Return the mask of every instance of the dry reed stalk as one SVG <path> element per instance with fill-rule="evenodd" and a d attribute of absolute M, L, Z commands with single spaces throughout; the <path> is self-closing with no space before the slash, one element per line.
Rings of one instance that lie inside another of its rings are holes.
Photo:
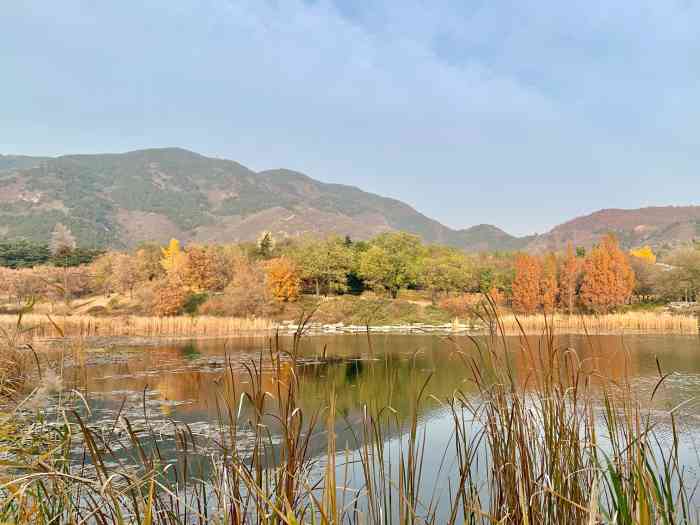
<path fill-rule="evenodd" d="M 173 336 L 180 337 L 225 337 L 256 332 L 268 332 L 276 328 L 276 322 L 267 319 L 200 316 L 196 317 L 183 316 L 173 317 L 95 317 L 84 315 L 63 316 L 50 318 L 44 315 L 30 314 L 25 316 L 24 324 L 32 327 L 31 333 L 33 337 L 60 337 L 64 335 L 70 337 L 113 336 L 118 337 L 122 336 L 161 337 Z M 16 324 L 16 315 L 0 315 L 0 327 L 7 328 Z"/>
<path fill-rule="evenodd" d="M 559 313 L 545 316 L 541 314 L 531 315 L 504 315 L 499 319 L 507 333 L 519 335 L 523 331 L 529 334 L 540 334 L 548 327 L 558 333 L 600 333 L 639 332 L 688 334 L 697 334 L 699 329 L 698 317 L 690 315 L 677 315 L 666 313 L 640 312 L 631 312 L 627 313 L 594 315 L 568 315 Z"/>

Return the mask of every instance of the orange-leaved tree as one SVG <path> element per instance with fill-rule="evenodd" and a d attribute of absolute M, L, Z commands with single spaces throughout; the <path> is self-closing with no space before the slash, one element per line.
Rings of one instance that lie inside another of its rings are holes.
<path fill-rule="evenodd" d="M 187 293 L 183 286 L 178 282 L 174 282 L 169 278 L 166 277 L 155 283 L 153 291 L 153 313 L 158 316 L 170 316 L 180 314 L 187 298 Z"/>
<path fill-rule="evenodd" d="M 516 257 L 515 264 L 515 276 L 512 285 L 513 308 L 518 312 L 529 314 L 533 313 L 537 310 L 541 303 L 540 282 L 541 281 L 542 269 L 539 259 L 529 254 L 521 253 Z"/>
<path fill-rule="evenodd" d="M 186 248 L 187 264 L 186 278 L 188 286 L 194 291 L 215 290 L 221 290 L 226 286 L 225 261 L 222 261 L 220 255 L 214 246 L 207 246 L 191 245 Z"/>
<path fill-rule="evenodd" d="M 540 283 L 540 288 L 542 307 L 546 313 L 552 313 L 557 303 L 557 299 L 559 292 L 559 288 L 557 278 L 557 261 L 555 253 L 549 253 L 544 258 L 542 264 L 542 269 Z"/>
<path fill-rule="evenodd" d="M 266 273 L 268 288 L 273 297 L 278 301 L 283 302 L 295 301 L 299 297 L 300 289 L 300 274 L 299 270 L 292 260 L 283 256 L 268 261 L 266 265 Z"/>
<path fill-rule="evenodd" d="M 631 297 L 635 284 L 635 278 L 634 273 L 624 252 L 620 249 L 618 241 L 614 235 L 608 234 L 602 240 L 600 244 L 593 248 L 585 261 L 583 271 L 583 279 L 581 287 L 581 299 L 584 305 L 597 312 L 607 312 L 617 306 L 624 304 Z"/>
<path fill-rule="evenodd" d="M 578 282 L 581 269 L 580 261 L 572 244 L 568 243 L 565 258 L 561 266 L 559 277 L 560 299 L 560 304 L 571 315 L 576 304 Z"/>

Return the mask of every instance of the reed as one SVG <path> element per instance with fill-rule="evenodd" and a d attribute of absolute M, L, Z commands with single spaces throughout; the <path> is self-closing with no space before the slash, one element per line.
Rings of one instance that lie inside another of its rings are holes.
<path fill-rule="evenodd" d="M 267 336 L 279 327 L 278 323 L 269 319 L 198 316 L 148 317 L 143 316 L 97 317 L 86 315 L 53 316 L 25 313 L 24 324 L 28 329 L 23 332 L 23 341 L 29 336 L 38 338 L 83 337 L 103 336 L 108 337 L 208 337 L 217 338 L 256 334 Z M 616 314 L 594 315 L 568 315 L 564 314 L 517 316 L 510 314 L 502 314 L 498 320 L 509 335 L 518 335 L 524 332 L 530 335 L 540 335 L 548 326 L 560 333 L 596 334 L 605 333 L 637 333 L 698 334 L 699 320 L 696 316 L 648 312 L 632 312 Z M 0 331 L 13 331 L 18 318 L 14 315 L 0 315 Z M 462 325 L 455 323 L 452 328 L 461 329 Z M 488 327 L 490 320 L 483 324 Z"/>
<path fill-rule="evenodd" d="M 206 450 L 187 425 L 176 424 L 177 461 L 165 456 L 160 436 L 147 424 L 138 430 L 127 418 L 118 416 L 110 433 L 91 428 L 78 413 L 67 408 L 62 416 L 29 446 L 16 444 L 1 483 L 0 522 L 27 524 L 93 523 L 104 524 L 329 524 L 571 524 L 696 523 L 697 518 L 678 453 L 679 432 L 674 410 L 669 413 L 671 442 L 657 435 L 652 414 L 644 409 L 628 381 L 607 379 L 604 371 L 580 361 L 575 350 L 557 348 L 553 325 L 546 324 L 538 345 L 523 336 L 516 351 L 527 353 L 535 365 L 525 378 L 516 378 L 510 359 L 512 339 L 506 337 L 507 325 L 489 302 L 489 335 L 463 346 L 455 339 L 455 351 L 465 365 L 465 376 L 479 388 L 477 396 L 459 391 L 445 399 L 430 399 L 430 376 L 416 371 L 411 377 L 415 393 L 404 412 L 374 400 L 361 407 L 361 418 L 344 450 L 339 447 L 335 393 L 331 387 L 322 407 L 306 412 L 299 404 L 299 342 L 308 320 L 302 322 L 290 348 L 283 348 L 280 339 L 272 337 L 267 355 L 247 364 L 246 388 L 236 382 L 231 361 L 217 406 L 217 431 Z M 456 464 L 456 471 L 438 469 L 442 484 L 431 484 L 424 472 L 425 451 L 434 445 L 419 414 L 427 402 L 442 404 L 452 423 L 452 435 L 444 451 L 445 463 Z M 654 394 L 665 386 L 661 365 Z M 263 369 L 273 372 L 273 385 L 263 380 Z M 325 455 L 314 455 L 311 450 L 320 443 Z M 204 464 L 193 460 L 197 453 L 207 458 Z"/>
<path fill-rule="evenodd" d="M 277 326 L 274 322 L 266 319 L 199 316 L 147 317 L 135 316 L 113 317 L 97 317 L 82 315 L 58 316 L 54 317 L 36 314 L 26 314 L 23 323 L 31 328 L 31 334 L 35 337 L 45 338 L 106 336 L 113 337 L 224 337 L 245 333 L 269 332 Z M 15 315 L 0 315 L 0 328 L 11 328 L 18 322 Z"/>
<path fill-rule="evenodd" d="M 623 313 L 572 315 L 557 313 L 549 315 L 540 314 L 532 315 L 515 315 L 509 314 L 501 315 L 499 319 L 504 330 L 509 334 L 519 335 L 522 331 L 532 335 L 538 335 L 548 328 L 553 329 L 559 333 L 577 333 L 581 334 L 592 333 L 644 333 L 697 334 L 700 326 L 698 317 L 691 315 L 680 315 L 667 313 L 645 312 L 629 312 Z"/>
<path fill-rule="evenodd" d="M 8 323 L 7 326 L 0 325 L 0 400 L 13 398 L 21 393 L 34 371 L 41 375 L 41 368 L 38 356 L 31 345 L 22 341 L 30 334 L 31 330 L 24 325 L 23 321 L 33 306 L 33 301 L 26 304 L 14 318 L 12 323 Z"/>

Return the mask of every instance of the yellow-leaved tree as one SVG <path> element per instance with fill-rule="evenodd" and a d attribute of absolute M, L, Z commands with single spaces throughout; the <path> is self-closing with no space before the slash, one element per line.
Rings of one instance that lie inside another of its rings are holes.
<path fill-rule="evenodd" d="M 178 262 L 178 260 L 182 258 L 183 253 L 181 250 L 180 242 L 176 239 L 172 238 L 167 247 L 161 249 L 162 257 L 160 261 L 161 266 L 169 273 L 170 271 L 174 269 Z"/>
<path fill-rule="evenodd" d="M 189 263 L 189 259 L 186 252 L 182 251 L 178 239 L 171 239 L 167 247 L 161 249 L 162 257 L 160 261 L 161 266 L 166 270 L 166 278 L 171 284 L 176 285 L 184 289 L 191 289 L 191 283 L 190 270 Z"/>
<path fill-rule="evenodd" d="M 268 287 L 272 295 L 277 301 L 284 302 L 294 301 L 299 297 L 300 289 L 300 283 L 299 270 L 292 260 L 286 257 L 280 257 L 268 261 L 266 265 L 266 270 Z"/>
<path fill-rule="evenodd" d="M 652 264 L 656 263 L 657 258 L 650 246 L 646 245 L 645 246 L 630 250 L 630 256 L 643 260 L 648 263 Z"/>

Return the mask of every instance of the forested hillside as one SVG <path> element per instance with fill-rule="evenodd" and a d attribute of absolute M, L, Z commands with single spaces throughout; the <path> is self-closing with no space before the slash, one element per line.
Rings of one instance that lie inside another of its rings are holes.
<path fill-rule="evenodd" d="M 452 230 L 420 213 L 405 203 L 366 192 L 351 186 L 322 183 L 300 173 L 283 169 L 255 172 L 234 161 L 210 158 L 180 149 L 170 148 L 137 151 L 121 154 L 73 155 L 54 158 L 0 157 L 0 237 L 46 241 L 55 223 L 63 222 L 73 231 L 82 246 L 131 246 L 142 240 L 166 241 L 174 236 L 184 241 L 225 242 L 255 239 L 263 229 L 279 236 L 334 233 L 360 239 L 370 237 L 384 231 L 401 230 L 417 234 L 427 241 L 444 243 L 469 250 L 497 248 L 509 249 L 523 245 L 521 241 L 492 226 L 480 226 L 460 231 Z"/>

